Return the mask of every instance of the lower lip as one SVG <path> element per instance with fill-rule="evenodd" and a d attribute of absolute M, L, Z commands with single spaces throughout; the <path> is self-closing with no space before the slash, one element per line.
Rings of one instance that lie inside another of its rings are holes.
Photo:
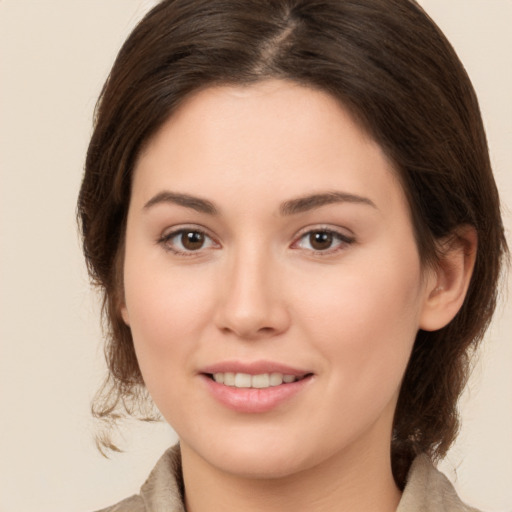
<path fill-rule="evenodd" d="M 290 400 L 303 390 L 311 380 L 312 376 L 308 376 L 298 381 L 265 388 L 240 388 L 228 386 L 218 383 L 206 375 L 201 375 L 210 392 L 219 403 L 237 412 L 250 413 L 262 413 L 270 411 Z"/>

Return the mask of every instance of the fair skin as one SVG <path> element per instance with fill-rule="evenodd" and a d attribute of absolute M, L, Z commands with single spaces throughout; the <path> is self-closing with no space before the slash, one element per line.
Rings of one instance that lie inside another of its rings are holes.
<path fill-rule="evenodd" d="M 473 264 L 468 252 L 455 245 L 434 272 L 421 266 L 405 196 L 390 162 L 380 148 L 330 95 L 285 81 L 268 81 L 246 87 L 215 87 L 194 94 L 170 118 L 142 152 L 135 168 L 126 234 L 123 318 L 132 331 L 136 353 L 145 383 L 157 406 L 180 437 L 188 512 L 213 510 L 318 511 L 394 511 L 401 496 L 391 474 L 390 445 L 393 415 L 402 378 L 418 328 L 439 329 L 454 317 L 463 299 Z M 297 382 L 280 382 L 287 375 Z"/>

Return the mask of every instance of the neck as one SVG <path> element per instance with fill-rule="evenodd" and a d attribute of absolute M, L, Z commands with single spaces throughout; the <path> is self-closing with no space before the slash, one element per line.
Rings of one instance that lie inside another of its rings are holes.
<path fill-rule="evenodd" d="M 291 475 L 274 478 L 254 478 L 231 474 L 211 465 L 186 445 L 182 444 L 183 474 L 184 478 L 186 507 L 188 512 L 205 512 L 213 510 L 254 512 L 265 510 L 265 512 L 300 512 L 304 511 L 329 512 L 334 510 L 356 512 L 395 512 L 400 498 L 400 492 L 396 486 L 392 475 L 389 449 L 380 452 L 373 450 L 358 450 L 338 456 L 334 456 L 318 465 Z"/>

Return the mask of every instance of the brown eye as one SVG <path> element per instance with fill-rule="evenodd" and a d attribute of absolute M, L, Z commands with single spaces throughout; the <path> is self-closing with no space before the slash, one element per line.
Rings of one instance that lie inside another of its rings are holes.
<path fill-rule="evenodd" d="M 329 249 L 332 245 L 334 237 L 332 232 L 322 231 L 317 231 L 309 233 L 309 242 L 312 248 L 319 251 L 325 250 Z"/>
<path fill-rule="evenodd" d="M 203 231 L 196 229 L 179 229 L 163 236 L 158 242 L 167 250 L 179 255 L 193 255 L 209 249 L 218 248 L 218 244 L 209 236 Z"/>
<path fill-rule="evenodd" d="M 354 238 L 333 230 L 327 229 L 315 229 L 305 233 L 294 243 L 292 247 L 310 251 L 319 255 L 329 255 L 345 249 L 355 241 Z"/>
<path fill-rule="evenodd" d="M 203 233 L 196 231 L 185 231 L 181 233 L 181 243 L 184 249 L 191 251 L 194 251 L 202 248 L 205 242 L 205 236 Z"/>

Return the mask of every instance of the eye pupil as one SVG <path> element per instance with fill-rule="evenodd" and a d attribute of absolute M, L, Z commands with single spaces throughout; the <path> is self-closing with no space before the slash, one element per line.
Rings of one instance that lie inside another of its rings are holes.
<path fill-rule="evenodd" d="M 328 232 L 323 231 L 317 232 L 310 233 L 310 243 L 312 247 L 316 250 L 324 250 L 330 248 L 333 242 L 333 234 Z"/>
<path fill-rule="evenodd" d="M 203 245 L 205 241 L 205 234 L 195 231 L 186 231 L 188 232 L 183 232 L 181 238 L 181 242 L 184 248 L 188 250 L 196 250 L 200 249 Z"/>

